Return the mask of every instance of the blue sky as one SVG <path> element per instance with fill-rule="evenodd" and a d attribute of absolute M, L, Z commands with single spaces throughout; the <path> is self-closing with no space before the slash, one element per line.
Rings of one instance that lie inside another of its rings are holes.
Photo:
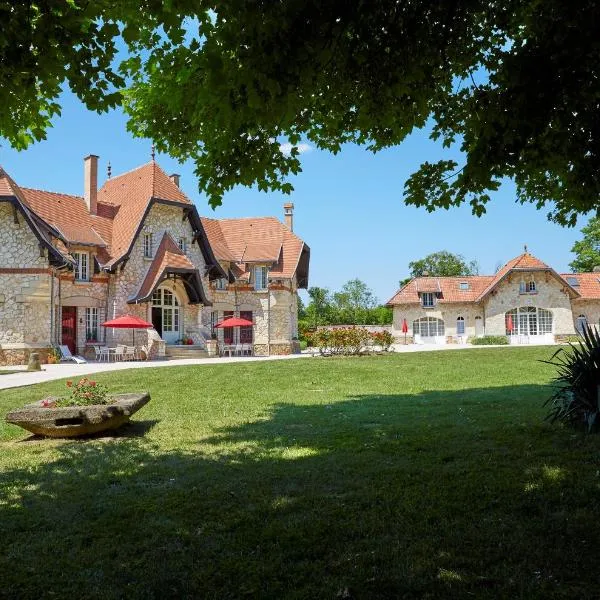
<path fill-rule="evenodd" d="M 358 278 L 366 282 L 381 302 L 388 300 L 396 291 L 399 280 L 407 276 L 409 262 L 439 250 L 447 250 L 478 261 L 481 274 L 493 273 L 497 265 L 521 253 L 525 243 L 531 252 L 560 272 L 566 271 L 573 257 L 570 250 L 587 218 L 582 218 L 575 229 L 563 228 L 546 220 L 546 210 L 538 211 L 533 206 L 516 204 L 513 185 L 507 182 L 494 194 L 486 215 L 480 218 L 472 216 L 468 207 L 428 213 L 423 209 L 404 206 L 403 183 L 422 161 L 446 156 L 439 146 L 428 139 L 426 132 L 416 132 L 402 146 L 373 155 L 360 147 L 347 145 L 338 156 L 311 149 L 302 154 L 303 172 L 292 179 L 295 189 L 291 197 L 239 187 L 227 194 L 221 207 L 214 211 L 208 206 L 206 198 L 199 194 L 191 163 L 180 165 L 168 156 L 158 155 L 157 160 L 167 173 L 181 173 L 181 188 L 196 204 L 201 215 L 219 217 L 233 217 L 274 215 L 282 218 L 283 203 L 291 199 L 295 205 L 295 232 L 311 246 L 310 285 L 339 289 L 349 279 Z M 62 97 L 63 113 L 44 141 L 23 152 L 15 152 L 5 142 L 0 149 L 0 163 L 16 181 L 23 186 L 81 195 L 83 190 L 83 157 L 91 153 L 100 155 L 100 183 L 104 181 L 107 162 L 111 161 L 113 176 L 149 161 L 151 142 L 132 138 L 126 130 L 126 119 L 119 111 L 98 115 L 88 111 L 70 93 Z"/>

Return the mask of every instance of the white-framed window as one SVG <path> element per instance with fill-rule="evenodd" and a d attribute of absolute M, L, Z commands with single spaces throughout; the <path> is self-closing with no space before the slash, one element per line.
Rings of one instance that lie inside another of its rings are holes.
<path fill-rule="evenodd" d="M 506 312 L 505 317 L 506 335 L 521 335 L 530 336 L 552 334 L 553 318 L 552 312 L 546 309 L 534 307 L 520 307 Z"/>
<path fill-rule="evenodd" d="M 457 319 L 456 327 L 457 335 L 464 335 L 465 333 L 465 321 L 463 317 L 461 316 L 460 315 Z"/>
<path fill-rule="evenodd" d="M 75 271 L 75 281 L 89 281 L 90 270 L 89 267 L 89 253 L 85 252 L 74 252 L 72 255 L 76 262 Z"/>
<path fill-rule="evenodd" d="M 187 242 L 185 237 L 180 237 L 178 240 L 178 246 L 180 250 L 184 253 L 186 253 L 187 249 Z"/>
<path fill-rule="evenodd" d="M 459 285 L 459 289 L 462 290 L 469 290 L 469 283 L 467 282 L 460 282 Z"/>
<path fill-rule="evenodd" d="M 429 337 L 444 336 L 444 323 L 442 319 L 431 317 L 423 317 L 413 322 L 413 335 L 420 335 L 423 337 Z"/>
<path fill-rule="evenodd" d="M 435 294 L 431 292 L 424 292 L 422 293 L 421 294 L 421 302 L 422 306 L 426 308 L 430 308 L 435 306 Z"/>
<path fill-rule="evenodd" d="M 149 232 L 143 234 L 143 256 L 146 258 L 153 258 L 153 234 Z"/>
<path fill-rule="evenodd" d="M 537 292 L 536 285 L 535 281 L 531 280 L 526 282 L 524 281 L 520 282 L 520 286 L 519 291 L 522 294 L 535 293 Z"/>
<path fill-rule="evenodd" d="M 258 266 L 254 268 L 254 290 L 266 290 L 268 286 L 268 268 L 265 266 Z"/>
<path fill-rule="evenodd" d="M 99 341 L 99 313 L 98 308 L 91 307 L 85 308 L 85 327 L 86 341 Z"/>
<path fill-rule="evenodd" d="M 227 283 L 227 279 L 223 278 L 220 278 L 215 280 L 215 289 L 220 290 L 226 290 Z"/>

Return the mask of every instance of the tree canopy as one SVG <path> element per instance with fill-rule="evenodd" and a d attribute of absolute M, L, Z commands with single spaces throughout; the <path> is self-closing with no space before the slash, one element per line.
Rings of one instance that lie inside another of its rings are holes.
<path fill-rule="evenodd" d="M 596 267 L 600 266 L 600 218 L 594 216 L 581 230 L 583 238 L 575 243 L 571 250 L 576 256 L 569 266 L 576 272 L 591 272 Z"/>
<path fill-rule="evenodd" d="M 422 259 L 409 262 L 410 277 L 400 282 L 401 287 L 411 279 L 415 277 L 430 276 L 444 277 L 477 275 L 479 272 L 479 266 L 476 260 L 468 262 L 462 255 L 443 250 L 428 255 Z"/>
<path fill-rule="evenodd" d="M 331 293 L 329 289 L 320 287 L 311 287 L 308 291 L 310 301 L 299 313 L 301 329 L 313 329 L 321 325 L 383 325 L 392 323 L 392 310 L 384 306 L 379 305 L 370 288 L 362 280 L 354 279 L 345 283 L 340 291 Z"/>
<path fill-rule="evenodd" d="M 44 137 L 51 118 L 59 113 L 58 99 L 64 83 L 91 109 L 102 110 L 121 104 L 129 116 L 129 131 L 154 140 L 158 149 L 182 160 L 193 159 L 200 188 L 216 206 L 227 190 L 238 184 L 291 192 L 289 175 L 300 170 L 297 147 L 286 155 L 278 148 L 283 140 L 295 145 L 304 139 L 322 149 L 338 152 L 346 141 L 360 144 L 374 152 L 401 143 L 413 130 L 430 127 L 432 137 L 447 147 L 457 144 L 463 153 L 459 164 L 452 154 L 437 162 L 425 162 L 405 183 L 405 202 L 432 210 L 468 203 L 479 216 L 504 177 L 515 181 L 518 201 L 549 207 L 551 219 L 574 226 L 578 214 L 597 209 L 600 198 L 600 78 L 599 9 L 597 1 L 534 0 L 404 1 L 293 0 L 278 2 L 179 0 L 62 1 L 34 2 L 0 2 L 0 86 L 4 93 L 0 109 L 0 135 L 20 149 Z"/>

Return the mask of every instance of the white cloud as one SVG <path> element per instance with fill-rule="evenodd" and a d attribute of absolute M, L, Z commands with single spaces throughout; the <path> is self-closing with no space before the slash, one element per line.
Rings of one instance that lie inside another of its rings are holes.
<path fill-rule="evenodd" d="M 313 147 L 306 143 L 299 143 L 296 147 L 300 155 L 301 154 L 312 151 Z M 290 155 L 293 147 L 294 147 L 291 143 L 287 142 L 280 145 L 280 151 L 285 155 Z"/>

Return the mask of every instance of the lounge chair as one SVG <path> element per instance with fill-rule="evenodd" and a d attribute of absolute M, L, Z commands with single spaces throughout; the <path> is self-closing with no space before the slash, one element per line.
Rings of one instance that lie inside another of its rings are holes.
<path fill-rule="evenodd" d="M 60 362 L 72 361 L 78 364 L 82 364 L 87 363 L 87 360 L 81 356 L 73 355 L 70 350 L 68 346 L 64 345 L 60 345 L 59 348 L 61 356 Z"/>

